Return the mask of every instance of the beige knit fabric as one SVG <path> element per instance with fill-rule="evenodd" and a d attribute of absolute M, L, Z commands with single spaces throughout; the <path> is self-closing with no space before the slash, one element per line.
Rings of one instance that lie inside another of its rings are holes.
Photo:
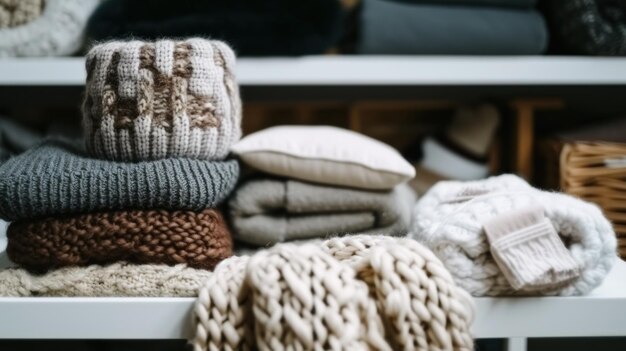
<path fill-rule="evenodd" d="M 250 258 L 246 256 L 228 259 L 218 265 L 212 277 L 203 284 L 194 310 L 195 336 L 192 341 L 195 350 L 248 350 L 252 349 L 271 350 L 473 350 L 473 343 L 469 330 L 473 317 L 473 303 L 469 295 L 454 284 L 451 276 L 434 254 L 415 241 L 378 236 L 353 236 L 328 240 L 321 245 L 302 245 L 282 244 L 256 254 Z"/>
<path fill-rule="evenodd" d="M 197 296 L 197 291 L 202 282 L 209 278 L 212 272 L 189 268 L 184 265 L 169 266 L 165 265 L 136 265 L 124 263 L 117 263 L 106 266 L 71 267 L 58 269 L 41 276 L 33 275 L 22 269 L 14 268 L 5 269 L 0 271 L 0 296 L 71 296 L 97 297 L 108 296 L 167 297 L 190 297 Z"/>
<path fill-rule="evenodd" d="M 241 103 L 237 84 L 234 76 L 235 54 L 224 42 L 194 38 L 183 41 L 160 40 L 152 43 L 137 41 L 104 43 L 91 49 L 86 58 L 87 79 L 86 94 L 83 106 L 83 126 L 88 151 L 95 156 L 112 160 L 135 161 L 173 157 L 186 157 L 212 160 L 224 158 L 228 153 L 231 145 L 241 138 Z"/>
<path fill-rule="evenodd" d="M 544 210 L 541 206 L 534 204 L 532 205 L 491 217 L 483 224 L 486 235 L 490 245 L 490 250 L 496 263 L 508 281 L 515 290 L 527 291 L 546 290 L 556 290 L 566 285 L 581 275 L 581 265 L 574 258 L 563 242 L 550 220 L 545 217 Z"/>
<path fill-rule="evenodd" d="M 17 27 L 33 21 L 41 16 L 42 11 L 44 4 L 44 0 L 0 0 L 0 28 L 8 28 Z"/>

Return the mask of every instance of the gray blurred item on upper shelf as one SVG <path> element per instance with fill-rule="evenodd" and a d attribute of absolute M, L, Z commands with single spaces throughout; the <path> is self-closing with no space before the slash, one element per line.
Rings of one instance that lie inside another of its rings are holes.
<path fill-rule="evenodd" d="M 543 7 L 550 29 L 551 47 L 555 52 L 564 54 L 585 55 L 616 56 L 626 56 L 626 1 L 620 0 L 570 0 L 564 1 L 546 0 Z"/>
<path fill-rule="evenodd" d="M 419 194 L 426 192 L 432 185 L 441 180 L 472 180 L 485 178 L 489 173 L 487 156 L 494 137 L 495 132 L 499 124 L 499 112 L 496 107 L 487 104 L 472 106 L 465 106 L 458 108 L 451 123 L 441 135 L 426 138 L 422 144 L 423 152 L 423 158 L 417 167 L 416 176 L 410 183 Z"/>
<path fill-rule="evenodd" d="M 533 8 L 536 4 L 538 0 L 390 0 L 392 1 L 403 2 L 409 4 L 421 4 L 444 5 L 478 6 L 482 6 L 502 8 L 506 7 L 517 8 Z"/>
<path fill-rule="evenodd" d="M 539 12 L 529 9 L 519 9 L 475 6 L 418 4 L 385 0 L 363 0 L 357 52 L 361 54 L 449 55 L 541 55 L 547 47 L 547 29 L 543 18 Z"/>

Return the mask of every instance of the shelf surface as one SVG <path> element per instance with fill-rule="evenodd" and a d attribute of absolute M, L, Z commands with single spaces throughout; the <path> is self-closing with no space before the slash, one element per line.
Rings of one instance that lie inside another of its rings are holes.
<path fill-rule="evenodd" d="M 188 338 L 192 333 L 191 313 L 195 298 L 50 298 L 40 297 L 36 298 L 0 298 L 0 338 L 13 339 L 173 339 Z M 618 261 L 604 283 L 588 296 L 574 297 L 508 298 L 476 298 L 477 316 L 472 329 L 476 338 L 605 336 L 626 336 L 626 262 Z"/>
<path fill-rule="evenodd" d="M 626 58 L 603 57 L 519 56 L 310 56 L 298 58 L 243 58 L 238 60 L 237 75 L 239 83 L 244 86 L 419 86 L 544 85 L 626 85 Z M 0 86 L 82 86 L 85 80 L 84 58 L 21 58 L 17 59 L 0 59 Z"/>

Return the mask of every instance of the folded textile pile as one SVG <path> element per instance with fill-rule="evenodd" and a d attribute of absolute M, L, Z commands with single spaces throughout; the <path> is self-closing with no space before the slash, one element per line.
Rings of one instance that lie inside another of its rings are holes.
<path fill-rule="evenodd" d="M 597 206 L 567 195 L 543 191 L 533 188 L 523 180 L 513 175 L 504 175 L 479 181 L 443 181 L 434 186 L 415 206 L 411 232 L 409 236 L 431 248 L 450 271 L 459 285 L 475 296 L 494 295 L 578 295 L 587 293 L 600 284 L 611 268 L 616 257 L 616 240 L 613 228 Z"/>
<path fill-rule="evenodd" d="M 301 0 L 296 2 L 289 0 L 247 0 L 213 1 L 180 0 L 175 2 L 167 0 L 107 0 L 100 5 L 88 22 L 88 36 L 95 40 L 136 38 L 153 40 L 165 37 L 188 37 L 193 36 L 210 37 L 228 42 L 240 56 L 274 56 L 320 54 L 329 50 L 339 40 L 343 14 L 338 0 Z"/>
<path fill-rule="evenodd" d="M 180 42 L 164 40 L 153 43 L 137 42 L 110 42 L 94 47 L 87 57 L 87 86 L 83 114 L 87 152 L 68 142 L 49 140 L 24 153 L 5 162 L 0 168 L 0 218 L 9 220 L 7 253 L 11 260 L 26 269 L 39 272 L 67 266 L 84 266 L 122 261 L 140 264 L 185 264 L 191 267 L 209 269 L 232 254 L 232 239 L 226 223 L 217 207 L 234 190 L 240 169 L 236 160 L 224 160 L 231 145 L 240 138 L 241 104 L 233 74 L 235 55 L 225 43 L 200 39 L 190 39 Z"/>
<path fill-rule="evenodd" d="M 401 184 L 388 192 L 375 192 L 356 189 L 335 187 L 282 179 L 260 179 L 247 182 L 239 188 L 230 203 L 230 209 L 233 220 L 233 229 L 238 240 L 261 246 L 276 242 L 323 237 L 333 234 L 350 233 L 374 233 L 399 236 L 406 234 L 411 218 L 411 209 L 415 202 L 415 197 L 406 184 Z"/>
<path fill-rule="evenodd" d="M 0 57 L 27 56 L 55 56 L 70 55 L 76 53 L 83 45 L 87 21 L 100 0 L 0 0 Z"/>
<path fill-rule="evenodd" d="M 273 350 L 291 347 L 306 349 L 371 349 L 382 350 L 409 349 L 470 351 L 474 349 L 470 329 L 474 316 L 474 304 L 470 295 L 456 285 L 451 275 L 432 252 L 414 240 L 376 236 L 359 235 L 332 239 L 322 243 L 302 245 L 281 244 L 251 256 L 233 256 L 221 262 L 212 273 L 183 266 L 113 264 L 105 267 L 98 266 L 62 268 L 42 276 L 34 276 L 21 269 L 0 270 L 0 296 L 198 296 L 194 310 L 194 334 L 190 340 L 195 350 L 246 349 Z"/>
<path fill-rule="evenodd" d="M 321 238 L 350 233 L 372 233 L 390 235 L 406 235 L 410 222 L 410 213 L 415 200 L 415 195 L 405 182 L 414 176 L 414 168 L 400 156 L 397 151 L 387 145 L 357 133 L 333 127 L 317 126 L 284 126 L 271 128 L 249 135 L 233 146 L 232 150 L 247 165 L 270 174 L 285 178 L 274 178 L 262 175 L 246 182 L 237 189 L 229 204 L 235 239 L 258 247 L 285 241 Z"/>
<path fill-rule="evenodd" d="M 404 54 L 421 55 L 425 54 L 454 55 L 534 55 L 543 53 L 547 45 L 547 30 L 542 16 L 532 8 L 534 0 L 464 0 L 429 1 L 425 0 L 362 0 L 357 48 L 357 53 L 368 54 Z"/>
<path fill-rule="evenodd" d="M 626 55 L 626 5 L 623 1 L 591 0 L 571 0 L 566 2 L 552 1 L 543 2 L 546 18 L 550 27 L 551 43 L 551 48 L 560 53 L 579 55 L 595 55 L 622 56 Z"/>

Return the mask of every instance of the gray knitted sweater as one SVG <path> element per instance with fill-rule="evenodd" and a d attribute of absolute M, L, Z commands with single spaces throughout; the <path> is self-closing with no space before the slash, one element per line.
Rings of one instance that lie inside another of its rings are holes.
<path fill-rule="evenodd" d="M 225 199 L 235 187 L 239 173 L 239 166 L 236 160 L 218 162 L 176 158 L 134 163 L 114 162 L 90 158 L 73 146 L 59 141 L 47 141 L 19 156 L 12 158 L 0 166 L 0 218 L 10 221 L 63 214 L 113 210 L 136 209 L 198 210 L 214 207 Z"/>

